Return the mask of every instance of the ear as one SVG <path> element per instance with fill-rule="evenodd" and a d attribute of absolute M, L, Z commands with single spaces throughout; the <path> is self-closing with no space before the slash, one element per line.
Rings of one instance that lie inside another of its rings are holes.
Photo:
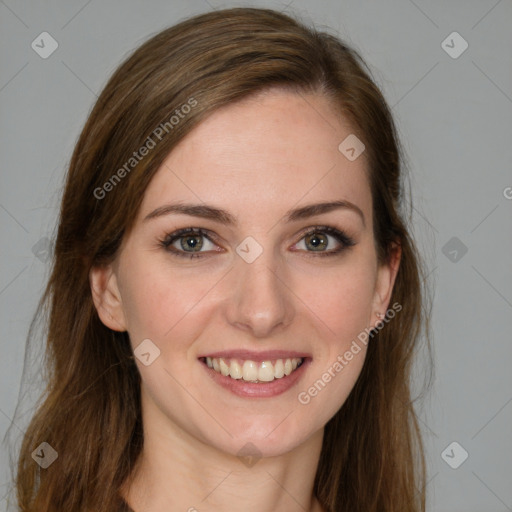
<path fill-rule="evenodd" d="M 399 267 L 401 258 L 401 246 L 397 243 L 392 243 L 390 250 L 390 254 L 389 259 L 386 263 L 379 265 L 377 275 L 373 306 L 372 316 L 370 326 L 375 327 L 377 322 L 381 321 L 383 317 L 378 318 L 377 313 L 385 314 L 388 308 Z"/>
<path fill-rule="evenodd" d="M 103 324 L 113 330 L 122 332 L 127 331 L 124 312 L 122 306 L 122 301 L 117 282 L 117 277 L 111 265 L 93 267 L 90 271 L 89 278 L 93 301 L 99 317 Z"/>

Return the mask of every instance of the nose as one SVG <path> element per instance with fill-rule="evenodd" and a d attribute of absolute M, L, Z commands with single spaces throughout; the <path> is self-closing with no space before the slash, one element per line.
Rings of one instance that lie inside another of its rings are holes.
<path fill-rule="evenodd" d="M 235 271 L 231 273 L 230 292 L 226 313 L 228 322 L 235 327 L 250 332 L 255 338 L 263 338 L 271 336 L 275 331 L 283 329 L 291 323 L 295 314 L 292 299 L 293 295 L 287 286 L 282 272 L 278 274 L 278 270 L 275 265 L 271 265 L 271 256 L 265 257 L 265 250 L 261 256 L 251 263 L 247 263 L 241 259 L 237 262 Z"/>

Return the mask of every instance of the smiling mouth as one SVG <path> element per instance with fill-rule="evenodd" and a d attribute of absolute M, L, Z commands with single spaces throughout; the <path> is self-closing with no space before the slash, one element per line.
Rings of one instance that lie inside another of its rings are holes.
<path fill-rule="evenodd" d="M 236 380 L 241 380 L 253 383 L 267 383 L 277 379 L 281 379 L 291 374 L 304 363 L 304 358 L 299 357 L 282 359 L 269 360 L 258 362 L 250 360 L 242 360 L 223 358 L 202 357 L 200 360 L 214 371 L 224 376 Z"/>

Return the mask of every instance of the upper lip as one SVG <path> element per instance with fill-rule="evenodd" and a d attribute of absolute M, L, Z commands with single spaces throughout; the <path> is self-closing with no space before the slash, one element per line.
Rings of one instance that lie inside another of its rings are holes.
<path fill-rule="evenodd" d="M 310 354 L 304 352 L 300 352 L 287 350 L 270 350 L 258 352 L 247 350 L 226 350 L 222 351 L 218 351 L 200 355 L 199 358 L 203 358 L 207 357 L 214 358 L 232 359 L 251 360 L 257 362 L 280 359 L 304 358 L 311 358 Z"/>

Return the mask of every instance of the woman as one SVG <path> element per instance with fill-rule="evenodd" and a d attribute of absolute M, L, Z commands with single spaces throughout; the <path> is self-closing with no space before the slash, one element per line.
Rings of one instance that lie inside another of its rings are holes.
<path fill-rule="evenodd" d="M 16 484 L 20 511 L 284 510 L 289 511 L 423 511 L 425 507 L 423 447 L 409 389 L 411 365 L 426 319 L 423 315 L 420 260 L 403 217 L 403 195 L 399 145 L 390 111 L 358 54 L 337 39 L 272 10 L 237 8 L 198 15 L 160 33 L 141 46 L 120 66 L 102 92 L 82 132 L 71 161 L 62 202 L 52 273 L 42 303 L 49 315 L 47 351 L 50 375 L 45 396 L 25 435 L 19 459 Z"/>

